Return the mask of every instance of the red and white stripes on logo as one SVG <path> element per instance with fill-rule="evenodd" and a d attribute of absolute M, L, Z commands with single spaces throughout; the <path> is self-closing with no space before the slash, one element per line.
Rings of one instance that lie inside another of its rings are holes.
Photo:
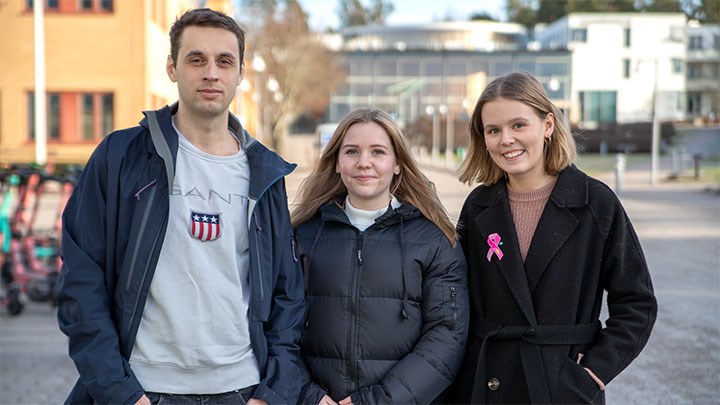
<path fill-rule="evenodd" d="M 202 241 L 211 241 L 220 237 L 221 233 L 220 214 L 203 213 L 197 212 L 192 212 L 190 220 L 190 233 L 195 238 Z"/>

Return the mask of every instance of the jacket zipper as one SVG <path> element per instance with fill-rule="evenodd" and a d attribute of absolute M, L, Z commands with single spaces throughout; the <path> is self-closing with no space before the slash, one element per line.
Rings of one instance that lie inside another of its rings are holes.
<path fill-rule="evenodd" d="M 131 331 L 134 327 L 135 319 L 137 315 L 137 311 L 142 293 L 142 289 L 145 283 L 150 265 L 150 260 L 147 260 L 144 267 L 140 285 L 130 316 L 129 326 L 123 340 L 125 353 L 129 356 L 131 347 L 130 342 L 130 335 Z M 156 186 L 150 189 L 149 201 L 144 211 L 138 234 L 142 235 L 149 219 L 149 214 L 153 205 L 156 192 Z M 139 237 L 136 242 L 131 260 L 131 264 L 125 289 L 129 289 L 137 260 L 138 253 L 143 237 Z M 155 251 L 161 232 L 158 232 L 155 236 L 150 250 L 151 254 Z"/>
<path fill-rule="evenodd" d="M 259 250 L 261 233 L 262 229 L 259 224 L 256 212 L 253 212 L 254 219 L 255 221 L 256 241 L 255 247 L 257 267 L 258 273 L 258 277 L 260 289 L 260 301 L 263 302 L 264 300 L 264 289 L 262 277 L 262 264 Z"/>
<path fill-rule="evenodd" d="M 453 328 L 455 327 L 457 319 L 457 308 L 456 304 L 457 298 L 457 294 L 456 287 L 454 286 L 450 286 L 451 305 L 452 313 L 452 324 L 451 324 Z"/>
<path fill-rule="evenodd" d="M 351 353 L 349 360 L 350 372 L 350 380 L 353 384 L 349 392 L 354 392 L 358 390 L 359 386 L 358 381 L 359 376 L 358 353 L 358 340 L 359 328 L 358 324 L 359 296 L 359 285 L 360 275 L 362 271 L 363 263 L 364 233 L 360 232 L 356 247 L 357 261 L 357 270 L 353 282 L 353 290 L 352 327 L 350 335 L 350 347 L 349 353 Z"/>
<path fill-rule="evenodd" d="M 138 233 L 139 237 L 136 239 L 135 244 L 131 258 L 131 265 L 130 265 L 128 277 L 126 285 L 126 289 L 129 289 L 137 260 L 138 252 L 140 248 L 144 233 L 144 231 L 150 216 L 150 212 L 153 205 L 156 190 L 156 186 L 148 190 L 149 194 L 148 198 L 149 200 L 144 210 Z"/>

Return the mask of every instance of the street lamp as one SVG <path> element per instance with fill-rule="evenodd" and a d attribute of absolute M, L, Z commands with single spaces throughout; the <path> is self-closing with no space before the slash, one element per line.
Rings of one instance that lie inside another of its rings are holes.
<path fill-rule="evenodd" d="M 455 167 L 456 157 L 455 158 L 454 135 L 454 117 L 449 109 L 447 116 L 447 128 L 446 151 L 446 167 L 453 168 Z"/>
<path fill-rule="evenodd" d="M 426 113 L 432 117 L 432 141 L 431 162 L 433 166 L 437 164 L 439 159 L 439 151 L 440 125 L 439 116 L 434 106 L 426 106 Z"/>
<path fill-rule="evenodd" d="M 654 66 L 654 73 L 651 108 L 652 125 L 651 142 L 651 161 L 650 184 L 654 186 L 657 182 L 657 178 L 659 162 L 660 125 L 657 105 L 658 93 L 658 58 L 653 58 L 651 59 L 645 59 L 649 62 L 652 62 Z M 644 60 L 638 60 L 638 70 L 640 64 Z"/>
<path fill-rule="evenodd" d="M 454 167 L 454 122 L 451 116 L 451 112 L 449 107 L 445 105 L 441 105 L 439 108 L 441 114 L 446 116 L 446 139 L 445 166 L 449 168 Z"/>
<path fill-rule="evenodd" d="M 34 73 L 35 77 L 34 104 L 35 114 L 34 121 L 35 129 L 36 163 L 43 166 L 47 161 L 47 125 L 45 69 L 45 51 L 44 28 L 44 1 L 33 0 L 34 26 L 34 54 L 35 58 Z"/>
<path fill-rule="evenodd" d="M 563 90 L 562 110 L 564 122 L 569 130 L 570 125 L 569 112 L 568 105 L 570 102 L 568 95 L 569 85 L 567 80 L 563 80 L 563 84 L 558 77 L 553 75 L 550 79 L 548 83 L 548 87 L 552 92 L 556 92 L 560 89 L 561 85 Z"/>

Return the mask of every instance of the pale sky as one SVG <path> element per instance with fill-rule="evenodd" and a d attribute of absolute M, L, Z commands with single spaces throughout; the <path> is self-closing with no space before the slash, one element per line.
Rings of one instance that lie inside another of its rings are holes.
<path fill-rule="evenodd" d="M 394 10 L 387 19 L 387 24 L 396 25 L 433 22 L 443 20 L 448 16 L 460 21 L 467 21 L 472 13 L 485 12 L 500 21 L 506 21 L 504 9 L 505 0 L 389 0 L 394 6 Z M 310 27 L 316 30 L 323 31 L 327 28 L 338 28 L 340 22 L 337 16 L 338 0 L 298 0 L 309 15 Z M 369 0 L 362 1 L 366 6 L 370 4 Z"/>

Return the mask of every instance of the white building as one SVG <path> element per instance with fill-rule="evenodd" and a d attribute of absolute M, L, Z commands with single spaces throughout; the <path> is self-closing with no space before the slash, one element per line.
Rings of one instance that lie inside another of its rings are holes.
<path fill-rule="evenodd" d="M 655 112 L 662 121 L 680 120 L 685 119 L 686 63 L 686 16 L 681 13 L 573 13 L 545 27 L 536 37 L 541 49 L 569 49 L 572 54 L 572 68 L 571 121 L 583 128 L 592 129 L 603 123 L 616 123 L 620 124 L 651 121 Z"/>
<path fill-rule="evenodd" d="M 521 24 L 489 21 L 470 21 L 462 22 L 454 21 L 452 22 L 437 22 L 419 25 L 414 24 L 390 26 L 378 25 L 357 26 L 343 29 L 342 33 L 345 39 L 344 47 L 345 51 L 360 51 L 396 49 L 400 51 L 411 50 L 457 50 L 486 52 L 499 51 L 510 51 L 524 49 L 527 39 L 526 29 Z"/>
<path fill-rule="evenodd" d="M 717 121 L 720 108 L 720 25 L 701 25 L 692 20 L 688 26 L 687 34 L 688 38 L 687 49 L 687 113 L 693 118 L 700 121 Z"/>

